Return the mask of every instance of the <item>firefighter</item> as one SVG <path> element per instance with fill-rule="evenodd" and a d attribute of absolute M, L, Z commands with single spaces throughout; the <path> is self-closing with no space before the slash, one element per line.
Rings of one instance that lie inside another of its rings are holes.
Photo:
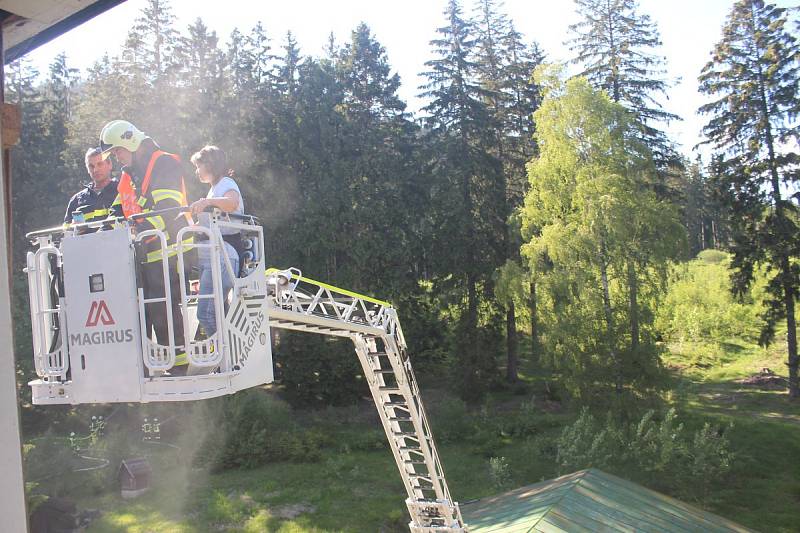
<path fill-rule="evenodd" d="M 123 168 L 114 205 L 115 214 L 127 217 L 171 208 L 187 206 L 184 178 L 181 164 L 178 156 L 161 150 L 155 141 L 126 120 L 115 120 L 105 125 L 100 134 L 100 143 L 104 159 L 112 155 Z M 155 228 L 164 232 L 167 241 L 168 267 L 170 278 L 171 303 L 176 351 L 175 366 L 169 371 L 173 375 L 182 375 L 186 373 L 188 362 L 185 351 L 183 322 L 180 306 L 180 279 L 177 272 L 176 247 L 175 239 L 179 230 L 188 224 L 188 214 L 173 213 L 155 215 L 136 219 L 136 229 L 142 231 Z M 153 236 L 143 240 L 137 254 L 140 261 L 144 298 L 164 297 L 165 292 L 161 250 L 158 239 Z M 169 345 L 167 310 L 163 303 L 155 302 L 146 305 L 146 335 L 154 329 L 157 342 L 162 345 Z M 190 247 L 192 239 L 187 239 L 183 244 Z"/>
<path fill-rule="evenodd" d="M 103 158 L 100 147 L 89 148 L 85 155 L 85 165 L 91 180 L 82 190 L 73 195 L 68 204 L 64 219 L 65 227 L 73 222 L 90 222 L 105 219 L 111 214 L 112 206 L 118 194 L 118 182 L 112 178 L 112 166 L 111 162 Z"/>

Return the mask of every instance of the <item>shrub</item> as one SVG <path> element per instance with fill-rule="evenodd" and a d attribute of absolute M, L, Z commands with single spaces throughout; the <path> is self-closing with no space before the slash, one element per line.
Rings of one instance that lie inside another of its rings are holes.
<path fill-rule="evenodd" d="M 599 421 L 585 408 L 574 423 L 564 428 L 556 442 L 555 457 L 561 473 L 592 467 L 607 469 L 613 471 L 632 472 L 666 486 L 674 485 L 678 492 L 707 503 L 712 488 L 721 481 L 730 469 L 734 456 L 722 428 L 716 428 L 707 422 L 699 431 L 689 434 L 679 422 L 675 410 L 671 409 L 658 418 L 654 411 L 648 411 L 637 423 L 627 424 L 618 422 L 608 416 L 603 424 Z M 544 457 L 553 452 L 542 446 L 541 442 L 534 439 L 527 449 Z"/>
<path fill-rule="evenodd" d="M 565 427 L 557 441 L 556 459 L 561 473 L 592 467 L 607 468 L 612 465 L 614 458 L 619 456 L 622 446 L 617 434 L 619 430 L 611 424 L 607 427 L 602 427 L 590 413 L 588 409 L 584 408 L 579 417 L 572 425 Z"/>
<path fill-rule="evenodd" d="M 197 463 L 210 465 L 215 470 L 232 467 L 243 467 L 250 468 L 271 461 L 287 460 L 313 462 L 321 459 L 321 450 L 327 441 L 323 434 L 298 427 L 293 420 L 291 410 L 287 404 L 271 395 L 258 390 L 248 390 L 224 399 L 216 414 L 210 417 L 210 424 L 218 424 L 219 431 L 211 432 L 194 459 Z"/>
<path fill-rule="evenodd" d="M 696 431 L 688 447 L 688 453 L 689 461 L 684 464 L 687 468 L 686 475 L 689 481 L 686 485 L 686 493 L 705 504 L 709 503 L 711 499 L 711 489 L 717 480 L 721 478 L 730 470 L 734 455 L 729 448 L 729 443 L 721 428 L 714 428 L 707 421 L 702 428 Z"/>
<path fill-rule="evenodd" d="M 641 469 L 648 471 L 662 471 L 675 464 L 679 457 L 683 453 L 685 444 L 681 439 L 683 428 L 682 424 L 676 424 L 677 415 L 674 409 L 669 409 L 660 422 L 655 420 L 655 411 L 648 411 L 634 427 L 630 443 L 630 449 L 634 459 Z"/>
<path fill-rule="evenodd" d="M 502 489 L 509 486 L 511 481 L 511 471 L 510 466 L 505 457 L 491 457 L 489 460 L 489 473 L 491 481 L 494 487 L 498 489 Z"/>
<path fill-rule="evenodd" d="M 534 435 L 539 429 L 539 411 L 536 406 L 533 396 L 529 401 L 522 402 L 519 409 L 510 420 L 505 429 L 505 432 L 513 436 L 524 437 Z"/>
<path fill-rule="evenodd" d="M 438 442 L 453 442 L 462 439 L 473 431 L 473 421 L 467 410 L 467 406 L 463 400 L 450 396 L 446 396 L 439 402 L 432 404 L 430 409 L 432 429 Z"/>
<path fill-rule="evenodd" d="M 730 290 L 730 272 L 728 255 L 717 251 L 705 251 L 698 259 L 677 267 L 673 271 L 670 287 L 656 313 L 656 325 L 670 340 L 680 342 L 688 341 L 695 342 L 708 341 L 721 342 L 730 337 L 741 337 L 754 341 L 758 339 L 762 323 L 761 316 L 764 308 L 761 303 L 765 282 L 763 273 L 756 273 L 756 282 L 742 300 L 733 297 Z M 719 259 L 721 253 L 724 257 Z"/>

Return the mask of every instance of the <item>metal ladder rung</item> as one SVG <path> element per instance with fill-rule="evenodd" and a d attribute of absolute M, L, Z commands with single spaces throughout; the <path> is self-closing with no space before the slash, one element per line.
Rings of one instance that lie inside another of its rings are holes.
<path fill-rule="evenodd" d="M 418 432 L 395 432 L 392 435 L 395 437 L 410 438 L 412 438 L 416 440 L 420 440 L 420 438 L 417 433 Z"/>
<path fill-rule="evenodd" d="M 378 390 L 385 393 L 394 393 L 399 394 L 401 393 L 400 389 L 396 386 L 380 386 L 379 385 Z"/>
<path fill-rule="evenodd" d="M 393 374 L 395 373 L 393 369 L 377 369 L 373 370 L 374 375 L 375 374 L 385 374 L 383 375 L 389 374 Z"/>
<path fill-rule="evenodd" d="M 411 465 L 427 465 L 427 462 L 423 460 L 412 460 L 408 459 L 410 460 L 403 460 L 404 464 Z"/>
<path fill-rule="evenodd" d="M 417 452 L 422 453 L 421 448 L 422 447 L 416 446 L 401 446 L 397 449 L 402 452 Z"/>
<path fill-rule="evenodd" d="M 407 402 L 403 401 L 390 401 L 388 402 L 384 402 L 381 404 L 385 407 L 396 407 L 404 409 L 410 411 L 410 407 L 408 406 Z"/>
<path fill-rule="evenodd" d="M 410 417 L 390 417 L 389 416 L 388 421 L 393 422 L 413 422 L 413 419 Z"/>

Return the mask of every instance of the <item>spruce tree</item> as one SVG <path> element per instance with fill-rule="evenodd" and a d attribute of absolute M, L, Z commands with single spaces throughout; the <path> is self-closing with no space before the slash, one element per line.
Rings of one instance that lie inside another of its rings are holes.
<path fill-rule="evenodd" d="M 168 0 L 147 0 L 146 4 L 135 20 L 129 32 L 123 51 L 126 60 L 135 65 L 146 78 L 152 82 L 164 78 L 171 72 L 173 65 L 172 57 L 178 41 L 178 33 L 174 26 L 176 20 Z"/>
<path fill-rule="evenodd" d="M 487 289 L 493 272 L 499 265 L 502 237 L 497 231 L 497 223 L 500 213 L 498 207 L 503 204 L 502 191 L 497 185 L 501 181 L 502 164 L 491 152 L 495 138 L 490 110 L 485 102 L 489 92 L 481 86 L 476 58 L 478 38 L 474 24 L 463 17 L 461 6 L 457 0 L 450 0 L 445 10 L 446 24 L 437 30 L 440 37 L 430 42 L 434 49 L 435 58 L 425 63 L 429 70 L 423 74 L 427 79 L 422 95 L 431 101 L 423 110 L 428 114 L 426 124 L 429 134 L 431 170 L 434 174 L 434 182 L 431 187 L 431 199 L 433 203 L 432 224 L 437 230 L 432 236 L 430 252 L 435 269 L 439 274 L 437 287 L 466 304 L 459 318 L 456 335 L 462 370 L 461 391 L 473 399 L 484 391 L 494 376 L 493 346 L 480 346 L 485 341 L 494 342 L 490 327 L 479 329 L 478 313 L 481 289 Z"/>
<path fill-rule="evenodd" d="M 766 267 L 769 274 L 767 309 L 760 341 L 765 345 L 773 340 L 777 323 L 786 321 L 790 397 L 800 397 L 795 306 L 800 288 L 800 269 L 796 261 L 800 253 L 800 234 L 796 208 L 786 196 L 787 191 L 796 190 L 799 179 L 800 152 L 796 149 L 800 131 L 796 116 L 800 88 L 800 70 L 798 42 L 787 26 L 787 11 L 760 0 L 739 0 L 733 6 L 723 29 L 723 34 L 699 78 L 701 90 L 713 99 L 699 110 L 710 117 L 703 131 L 716 152 L 715 175 L 720 194 L 731 211 L 733 290 L 742 295 L 752 283 L 757 268 Z"/>
<path fill-rule="evenodd" d="M 569 27 L 574 37 L 567 43 L 576 54 L 572 61 L 582 66 L 581 76 L 585 76 L 595 88 L 605 90 L 614 102 L 618 102 L 634 113 L 640 124 L 642 139 L 652 151 L 654 160 L 662 171 L 679 162 L 674 147 L 661 128 L 663 124 L 680 117 L 664 110 L 656 97 L 664 95 L 669 85 L 665 79 L 664 58 L 653 52 L 662 44 L 655 24 L 648 15 L 638 13 L 636 0 L 575 0 L 577 11 L 583 20 Z"/>
<path fill-rule="evenodd" d="M 199 17 L 187 29 L 187 34 L 178 39 L 175 52 L 176 80 L 180 90 L 176 92 L 176 99 L 172 104 L 178 108 L 178 118 L 183 132 L 178 149 L 183 153 L 190 154 L 208 143 L 221 141 L 223 137 L 220 130 L 225 128 L 228 118 L 224 105 L 229 93 L 229 85 L 225 75 L 225 54 L 219 47 L 216 32 L 210 30 Z"/>
<path fill-rule="evenodd" d="M 502 165 L 494 196 L 501 202 L 497 206 L 496 232 L 499 245 L 497 252 L 501 263 L 519 260 L 519 241 L 513 236 L 509 220 L 512 214 L 521 204 L 526 181 L 525 164 L 532 153 L 532 114 L 538 104 L 538 98 L 534 95 L 535 85 L 531 80 L 536 61 L 523 43 L 521 35 L 515 30 L 511 21 L 502 11 L 502 4 L 493 0 L 479 0 L 475 6 L 475 22 L 478 38 L 476 58 L 477 76 L 483 91 L 490 119 L 491 143 L 490 152 Z M 504 302 L 507 358 L 506 379 L 512 383 L 517 381 L 518 354 L 516 304 L 514 299 L 506 298 Z"/>

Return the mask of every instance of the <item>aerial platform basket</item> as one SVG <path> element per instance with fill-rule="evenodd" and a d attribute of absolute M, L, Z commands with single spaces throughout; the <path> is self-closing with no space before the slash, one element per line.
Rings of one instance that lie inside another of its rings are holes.
<path fill-rule="evenodd" d="M 177 401 L 215 397 L 272 381 L 272 370 L 262 229 L 250 217 L 233 220 L 213 216 L 207 226 L 188 226 L 178 233 L 181 244 L 190 236 L 206 237 L 192 246 L 167 247 L 164 232 L 155 229 L 136 233 L 132 224 L 104 222 L 78 225 L 28 234 L 38 249 L 28 253 L 27 262 L 35 368 L 39 379 L 30 382 L 35 404 Z M 192 275 L 188 259 L 189 251 L 205 247 L 212 256 L 217 332 L 206 339 L 196 339 L 198 300 L 205 297 L 189 290 Z M 166 290 L 157 297 L 146 299 L 139 281 L 137 244 L 148 239 L 157 240 Z M 243 268 L 232 277 L 234 286 L 226 302 L 222 295 L 222 268 L 232 271 L 226 256 L 220 265 L 220 248 L 215 244 L 222 230 L 240 230 L 249 248 Z M 157 306 L 165 308 L 170 341 L 162 345 L 146 331 L 148 314 Z M 190 366 L 186 376 L 170 375 L 176 359 L 185 350 Z M 170 294 L 169 269 L 180 278 L 181 294 Z M 170 303 L 173 298 L 181 300 L 182 321 L 174 319 Z M 175 327 L 182 324 L 186 347 L 173 344 Z"/>
<path fill-rule="evenodd" d="M 351 338 L 406 489 L 411 532 L 465 532 L 459 508 L 449 493 L 395 309 L 386 302 L 303 277 L 298 269 L 265 269 L 263 230 L 253 217 L 227 215 L 216 211 L 200 224 L 181 228 L 171 248 L 164 233 L 158 229 L 136 232 L 134 220 L 103 221 L 29 233 L 36 250 L 28 253 L 26 271 L 28 277 L 35 367 L 39 379 L 30 382 L 34 404 L 66 404 L 127 402 L 184 401 L 218 397 L 273 381 L 271 327 Z M 141 282 L 139 242 L 157 243 L 165 290 L 160 294 L 146 296 Z M 212 267 L 213 292 L 207 296 L 198 293 L 188 257 L 195 252 L 209 254 Z M 204 298 L 211 299 L 216 311 L 216 332 L 206 338 L 198 335 L 197 305 Z M 224 253 L 224 233 L 240 232 L 244 245 L 237 273 Z M 165 310 L 168 342 L 151 335 L 148 318 L 159 305 Z M 186 375 L 177 375 L 175 362 L 185 352 L 189 364 Z M 171 294 L 169 276 L 178 276 L 179 294 Z M 177 346 L 174 341 L 176 328 L 182 328 L 185 346 Z M 234 283 L 227 295 L 222 287 L 226 273 Z M 181 321 L 172 315 L 173 301 L 177 301 Z M 145 216 L 169 215 L 167 210 L 151 212 Z"/>

